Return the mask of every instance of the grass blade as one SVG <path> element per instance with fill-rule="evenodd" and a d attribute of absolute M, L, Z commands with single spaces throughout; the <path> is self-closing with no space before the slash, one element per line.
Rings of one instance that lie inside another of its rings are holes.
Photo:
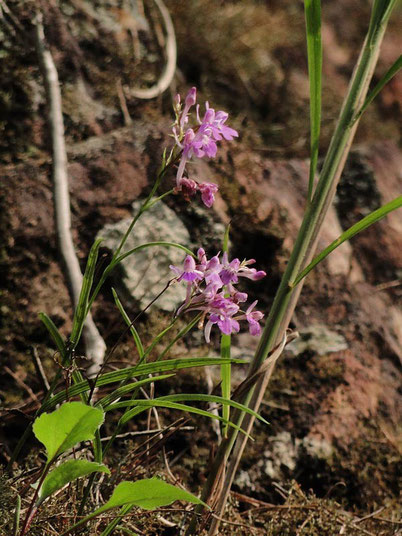
<path fill-rule="evenodd" d="M 367 97 L 363 105 L 359 111 L 354 118 L 353 122 L 357 121 L 376 97 L 380 93 L 383 88 L 398 72 L 402 67 L 402 54 L 399 57 L 390 68 L 383 76 L 370 93 Z"/>
<path fill-rule="evenodd" d="M 111 393 L 96 402 L 95 407 L 101 406 L 103 409 L 108 406 L 109 406 L 116 400 L 136 389 L 143 386 L 156 381 L 166 379 L 173 376 L 173 374 L 165 374 L 167 375 L 155 376 L 150 377 L 139 381 L 133 382 L 127 385 L 120 387 Z"/>
<path fill-rule="evenodd" d="M 224 406 L 231 406 L 244 412 L 248 413 L 268 425 L 269 423 L 257 413 L 250 409 L 244 405 L 233 400 L 214 395 L 200 394 L 175 394 L 173 395 L 167 395 L 151 400 L 159 403 L 170 402 L 176 403 L 177 402 L 200 402 L 215 403 Z M 140 404 L 145 400 L 141 399 L 139 400 L 133 400 L 120 402 L 104 408 L 105 411 L 109 411 L 112 409 L 117 409 Z M 144 401 L 149 402 L 149 400 Z"/>
<path fill-rule="evenodd" d="M 162 241 L 157 241 L 155 242 L 151 242 L 144 244 L 138 246 L 119 256 L 114 262 L 114 264 L 117 264 L 132 254 L 143 249 L 150 247 L 160 246 L 169 247 L 173 247 L 181 250 L 185 252 L 185 253 L 194 257 L 194 253 L 186 247 L 179 244 L 178 243 Z"/>
<path fill-rule="evenodd" d="M 230 399 L 231 393 L 231 365 L 230 361 L 231 353 L 231 336 L 223 334 L 221 336 L 221 356 L 224 360 L 226 358 L 230 360 L 221 366 L 221 380 L 222 382 L 221 387 L 222 397 L 226 399 Z M 222 409 L 222 415 L 227 422 L 230 418 L 230 406 L 227 404 L 225 404 Z M 228 425 L 224 425 L 223 432 L 224 437 L 227 437 Z"/>
<path fill-rule="evenodd" d="M 311 147 L 308 195 L 308 199 L 311 200 L 313 192 L 315 174 L 317 166 L 320 130 L 321 114 L 322 63 L 321 21 L 321 4 L 320 0 L 304 0 L 305 12 L 307 43 L 308 66 L 310 90 L 310 143 Z"/>
<path fill-rule="evenodd" d="M 50 334 L 62 358 L 63 363 L 67 355 L 65 343 L 63 338 L 55 325 L 51 319 L 46 314 L 41 312 L 39 315 L 40 319 L 46 327 Z"/>
<path fill-rule="evenodd" d="M 119 422 L 119 426 L 125 424 L 135 416 L 136 416 L 152 407 L 160 407 L 178 410 L 218 420 L 245 434 L 251 439 L 251 437 L 239 426 L 231 422 L 226 421 L 224 418 L 204 410 L 183 404 L 178 403 L 165 400 L 166 401 L 159 401 L 158 399 L 146 400 L 140 399 L 142 400 L 130 401 L 136 403 L 136 407 L 125 413 Z"/>
<path fill-rule="evenodd" d="M 186 325 L 186 326 L 179 331 L 179 332 L 173 339 L 164 349 L 160 355 L 158 355 L 157 359 L 158 361 L 162 359 L 174 345 L 174 344 L 191 330 L 199 321 L 202 315 L 201 313 L 197 315 Z"/>
<path fill-rule="evenodd" d="M 222 397 L 226 399 L 230 399 L 231 393 L 231 363 L 229 362 L 222 364 L 220 372 L 221 376 L 221 389 Z M 221 358 L 225 359 L 226 358 L 230 360 L 231 354 L 231 336 L 221 333 L 220 352 Z M 223 242 L 223 251 L 228 253 L 229 245 L 230 224 L 226 226 Z M 222 415 L 228 422 L 230 418 L 230 406 L 226 403 L 222 409 Z M 228 425 L 223 426 L 223 436 L 227 438 Z"/>
<path fill-rule="evenodd" d="M 74 315 L 71 337 L 71 341 L 75 346 L 78 344 L 88 311 L 88 302 L 91 288 L 92 288 L 93 281 L 99 249 L 102 239 L 97 239 L 91 248 L 83 278 L 83 281 L 79 299 Z"/>
<path fill-rule="evenodd" d="M 134 340 L 139 356 L 140 363 L 144 357 L 144 348 L 141 341 L 140 337 L 135 327 L 128 316 L 124 309 L 114 288 L 112 288 L 112 291 L 115 302 L 124 320 L 129 328 Z"/>
<path fill-rule="evenodd" d="M 159 374 L 168 371 L 178 370 L 203 366 L 222 365 L 222 358 L 201 357 L 199 358 L 182 358 L 150 363 L 146 363 L 103 374 L 97 380 L 95 386 L 100 387 L 129 379 L 135 374 L 136 377 L 146 376 L 150 374 Z M 71 398 L 90 390 L 92 388 L 85 379 L 75 384 L 68 389 L 68 396 Z M 54 407 L 68 398 L 65 389 L 54 396 L 42 406 L 42 411 L 46 411 Z M 231 363 L 245 364 L 246 360 L 232 359 Z"/>
<path fill-rule="evenodd" d="M 324 259 L 334 250 L 344 242 L 350 239 L 384 217 L 391 212 L 401 207 L 402 207 L 402 196 L 399 197 L 390 202 L 368 215 L 347 230 L 334 241 L 318 255 L 313 260 L 296 278 L 292 285 L 292 287 L 296 286 L 316 265 Z"/>

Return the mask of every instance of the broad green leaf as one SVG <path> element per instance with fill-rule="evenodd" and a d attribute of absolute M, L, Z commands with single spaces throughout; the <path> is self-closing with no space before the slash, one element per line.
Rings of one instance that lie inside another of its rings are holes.
<path fill-rule="evenodd" d="M 353 122 L 357 121 L 365 111 L 371 103 L 381 91 L 386 84 L 395 76 L 402 67 L 402 54 L 399 57 L 390 68 L 383 76 L 370 93 L 367 97 L 363 105 L 354 118 Z"/>
<path fill-rule="evenodd" d="M 91 248 L 87 262 L 78 303 L 74 315 L 73 324 L 71 336 L 71 340 L 74 345 L 77 345 L 84 325 L 87 313 L 87 307 L 90 293 L 92 286 L 99 250 L 102 240 L 101 238 L 96 240 Z"/>
<path fill-rule="evenodd" d="M 144 356 L 144 348 L 141 341 L 140 337 L 135 327 L 131 321 L 124 308 L 114 288 L 112 288 L 112 291 L 115 302 L 125 322 L 129 328 L 134 340 L 139 356 L 141 362 Z"/>
<path fill-rule="evenodd" d="M 95 472 L 101 472 L 110 474 L 109 470 L 105 465 L 98 463 L 85 460 L 68 460 L 51 471 L 46 477 L 40 489 L 38 497 L 37 506 L 38 506 L 48 497 L 68 483 L 71 482 L 80 477 L 86 476 Z"/>
<path fill-rule="evenodd" d="M 205 503 L 191 493 L 156 478 L 145 479 L 134 482 L 122 482 L 115 488 L 109 501 L 89 515 L 62 533 L 60 536 L 65 536 L 90 520 L 104 512 L 120 506 L 130 505 L 139 507 L 146 510 L 151 510 L 168 505 L 177 500 L 189 502 L 195 504 L 201 504 L 209 508 Z"/>
<path fill-rule="evenodd" d="M 85 440 L 93 440 L 96 429 L 104 422 L 104 411 L 84 404 L 80 402 L 69 402 L 62 405 L 60 408 L 49 414 L 45 413 L 36 419 L 33 425 L 33 431 L 37 439 L 45 446 L 47 453 L 48 463 L 53 459 L 78 443 Z"/>
<path fill-rule="evenodd" d="M 48 315 L 44 313 L 39 313 L 40 320 L 41 320 L 48 330 L 62 358 L 62 362 L 64 362 L 66 355 L 66 347 L 63 338 L 55 325 Z"/>
<path fill-rule="evenodd" d="M 151 510 L 165 506 L 170 504 L 177 500 L 189 502 L 195 504 L 204 504 L 201 500 L 192 494 L 182 489 L 155 478 L 145 479 L 134 482 L 122 482 L 116 487 L 107 503 L 96 511 L 100 513 L 113 508 L 126 505 L 131 504 L 146 510 Z"/>
<path fill-rule="evenodd" d="M 96 380 L 96 387 L 101 387 L 109 384 L 129 380 L 134 376 L 139 377 L 151 374 L 158 374 L 163 372 L 203 366 L 222 365 L 222 358 L 201 357 L 199 358 L 182 358 L 150 363 L 146 363 L 103 374 Z M 74 397 L 90 390 L 89 383 L 85 380 L 75 384 L 68 389 L 68 397 Z M 55 395 L 47 402 L 43 405 L 42 410 L 45 411 L 54 407 L 64 401 L 67 397 L 67 392 L 64 390 Z M 247 361 L 239 359 L 231 359 L 232 364 L 243 364 Z"/>
<path fill-rule="evenodd" d="M 312 196 L 314 181 L 318 158 L 319 139 L 320 133 L 321 111 L 322 46 L 321 39 L 321 0 L 305 0 L 305 11 L 307 42 L 308 66 L 310 90 L 310 145 L 311 149 L 310 158 L 309 186 L 308 191 L 308 199 L 311 200 Z"/>
<path fill-rule="evenodd" d="M 313 261 L 300 273 L 292 284 L 292 286 L 296 286 L 316 265 L 324 259 L 334 250 L 344 242 L 350 239 L 373 224 L 386 216 L 386 215 L 402 206 L 402 196 L 399 197 L 376 210 L 348 229 L 313 259 Z"/>

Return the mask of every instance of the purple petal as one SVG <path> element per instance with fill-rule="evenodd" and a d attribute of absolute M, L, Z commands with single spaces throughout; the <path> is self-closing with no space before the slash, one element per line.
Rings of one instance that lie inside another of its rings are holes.
<path fill-rule="evenodd" d="M 261 332 L 261 327 L 257 321 L 250 319 L 249 320 L 249 331 L 251 335 L 255 336 L 260 334 Z"/>

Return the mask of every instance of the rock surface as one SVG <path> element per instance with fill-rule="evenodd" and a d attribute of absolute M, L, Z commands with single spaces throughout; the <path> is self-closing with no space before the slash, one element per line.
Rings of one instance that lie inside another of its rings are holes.
<path fill-rule="evenodd" d="M 143 249 L 134 253 L 123 260 L 121 264 L 120 277 L 117 283 L 119 289 L 123 291 L 125 296 L 138 304 L 140 309 L 144 309 L 156 300 L 151 307 L 160 309 L 171 313 L 181 304 L 185 297 L 185 284 L 175 283 L 166 288 L 167 284 L 175 276 L 168 266 L 173 265 L 182 265 L 185 255 L 184 251 L 174 247 L 157 246 Z M 158 202 L 141 216 L 140 220 L 128 237 L 122 250 L 122 254 L 126 253 L 143 244 L 160 241 L 177 243 L 186 247 L 191 248 L 190 236 L 185 226 L 172 210 L 162 202 Z M 116 250 L 124 236 L 133 218 L 128 218 L 114 224 L 108 224 L 99 231 L 98 236 L 103 238 L 103 245 L 112 252 Z M 142 202 L 134 202 L 132 206 L 134 216 L 139 210 Z"/>

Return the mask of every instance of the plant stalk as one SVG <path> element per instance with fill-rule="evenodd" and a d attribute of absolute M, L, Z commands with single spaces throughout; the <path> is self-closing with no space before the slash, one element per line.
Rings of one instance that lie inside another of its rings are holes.
<path fill-rule="evenodd" d="M 277 292 L 255 355 L 248 372 L 249 377 L 258 370 L 287 328 L 301 292 L 302 282 L 296 287 L 293 283 L 302 269 L 311 261 L 315 251 L 324 219 L 332 202 L 358 123 L 353 121 L 356 113 L 363 105 L 378 57 L 380 47 L 391 10 L 387 1 L 375 2 L 369 29 L 351 80 L 334 134 L 332 138 L 318 183 L 312 200 L 308 204 L 291 256 Z M 231 430 L 227 439 L 223 439 L 220 445 L 208 478 L 200 497 L 204 502 L 208 502 L 219 483 L 219 477 L 222 473 L 222 465 L 229 456 L 237 439 L 237 430 Z M 223 511 L 238 464 L 246 442 L 241 436 L 237 442 L 236 452 L 226 472 L 226 477 L 217 504 L 217 517 L 213 519 L 210 529 L 209 536 L 215 535 L 220 523 L 218 519 Z M 257 411 L 274 368 L 272 366 L 261 380 L 243 397 L 242 403 Z M 187 531 L 187 535 L 195 534 L 198 516 L 194 514 Z M 243 428 L 250 432 L 254 419 L 246 416 Z M 245 417 L 244 413 L 238 413 L 236 424 L 241 425 Z M 203 507 L 199 505 L 195 511 L 197 515 L 202 511 Z M 382 8 L 382 17 L 377 11 Z"/>

